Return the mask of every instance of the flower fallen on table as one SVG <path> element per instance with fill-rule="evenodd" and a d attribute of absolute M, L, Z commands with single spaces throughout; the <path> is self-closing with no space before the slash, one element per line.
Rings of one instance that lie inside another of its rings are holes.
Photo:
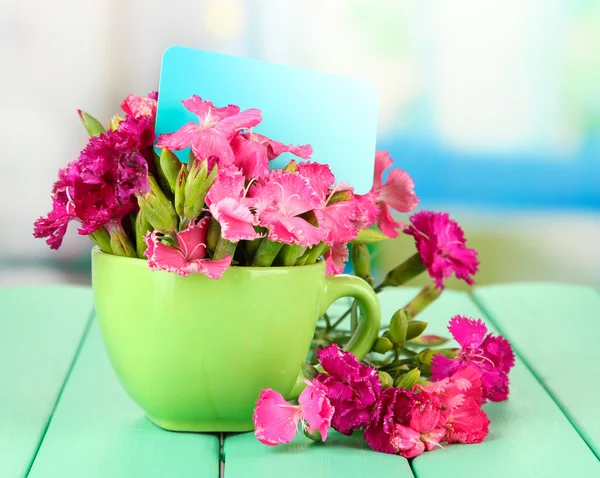
<path fill-rule="evenodd" d="M 373 367 L 361 363 L 351 354 L 340 349 L 335 343 L 317 351 L 318 361 L 324 372 L 314 371 L 312 381 L 306 381 L 309 389 L 317 385 L 324 395 L 322 401 L 328 404 L 327 410 L 331 412 L 331 426 L 339 432 L 348 435 L 357 430 L 364 430 L 364 438 L 373 450 L 412 458 L 426 451 L 431 451 L 445 443 L 481 443 L 489 432 L 489 419 L 481 407 L 489 397 L 484 381 L 485 371 L 475 362 L 466 361 L 461 364 L 449 375 L 434 381 L 418 380 L 419 375 L 412 372 L 392 386 L 383 387 L 381 374 Z M 303 396 L 299 398 L 300 406 L 293 406 L 271 390 L 262 391 L 257 403 L 255 415 L 256 435 L 261 442 L 271 445 L 287 443 L 295 438 L 298 423 L 304 414 Z M 503 339 L 505 362 L 495 362 L 499 369 L 506 370 L 513 352 L 507 341 L 501 337 L 481 337 L 482 341 Z M 465 341 L 461 333 L 471 333 L 459 322 L 455 338 Z M 323 421 L 320 437 L 326 437 L 329 424 Z M 264 397 L 276 397 L 277 408 L 267 401 Z M 457 328 L 455 317 L 451 322 L 451 328 Z M 474 344 L 478 337 L 472 337 L 470 344 Z M 414 380 L 405 380 L 411 373 Z M 434 355 L 434 361 L 444 355 Z M 319 434 L 310 438 L 319 440 Z M 470 322 L 483 325 L 479 320 Z M 483 335 L 488 330 L 483 326 Z"/>
<path fill-rule="evenodd" d="M 515 362 L 514 352 L 509 342 L 501 336 L 495 336 L 488 332 L 486 325 L 480 320 L 475 321 L 461 316 L 456 316 L 451 320 L 448 328 L 453 337 L 460 344 L 461 349 L 456 358 L 452 359 L 439 354 L 433 358 L 431 363 L 433 379 L 439 380 L 450 376 L 468 365 L 477 367 L 480 371 L 484 397 L 492 401 L 501 401 L 508 398 L 509 390 L 509 383 L 508 374 Z"/>

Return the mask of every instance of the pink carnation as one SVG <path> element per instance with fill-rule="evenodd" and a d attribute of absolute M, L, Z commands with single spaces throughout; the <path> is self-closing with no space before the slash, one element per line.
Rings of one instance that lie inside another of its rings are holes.
<path fill-rule="evenodd" d="M 322 441 L 326 441 L 334 409 L 327 397 L 327 389 L 320 383 L 313 383 L 306 381 L 307 385 L 298 398 L 299 406 L 289 404 L 279 393 L 270 389 L 264 390 L 260 393 L 253 416 L 255 428 L 255 435 L 260 442 L 270 446 L 274 446 L 292 441 L 297 431 L 298 423 L 302 420 L 303 426 L 311 435 L 317 431 L 320 433 Z"/>
<path fill-rule="evenodd" d="M 448 328 L 454 338 L 462 347 L 456 359 L 450 359 L 440 354 L 435 355 L 432 361 L 432 378 L 437 381 L 453 375 L 469 364 L 475 366 L 480 370 L 483 389 L 483 397 L 493 401 L 501 401 L 508 398 L 509 390 L 509 383 L 508 374 L 515 362 L 515 357 L 510 343 L 501 336 L 496 336 L 487 333 L 487 326 L 480 320 L 474 320 L 459 316 L 455 316 L 451 320 Z"/>
<path fill-rule="evenodd" d="M 440 399 L 434 395 L 423 393 L 417 393 L 398 388 L 386 388 L 382 393 L 377 405 L 373 419 L 365 430 L 365 439 L 374 450 L 392 454 L 400 454 L 408 459 L 435 448 L 444 438 L 446 431 L 440 424 L 442 413 L 442 405 Z"/>
<path fill-rule="evenodd" d="M 51 248 L 56 249 L 60 247 L 69 222 L 76 219 L 81 223 L 79 234 L 86 235 L 92 233 L 111 221 L 119 221 L 127 214 L 138 207 L 134 195 L 146 193 L 148 186 L 148 166 L 146 160 L 133 147 L 133 140 L 121 132 L 116 131 L 91 138 L 78 159 L 59 172 L 59 179 L 53 187 L 53 210 L 45 217 L 38 219 L 34 225 L 34 236 L 39 238 L 46 237 Z"/>
<path fill-rule="evenodd" d="M 326 231 L 311 224 L 301 216 L 321 206 L 321 201 L 318 195 L 306 180 L 298 174 L 279 170 L 269 172 L 268 176 L 251 186 L 247 196 L 256 212 L 259 225 L 268 229 L 268 237 L 271 241 L 287 244 L 295 244 L 307 247 L 313 246 L 321 242 L 325 235 Z"/>
<path fill-rule="evenodd" d="M 409 212 L 417 207 L 419 200 L 414 191 L 414 182 L 407 172 L 397 168 L 390 171 L 385 183 L 383 183 L 383 174 L 386 169 L 392 166 L 393 162 L 387 151 L 376 151 L 373 187 L 369 193 L 370 198 L 376 203 L 379 208 L 378 225 L 382 232 L 391 238 L 397 237 L 398 233 L 397 229 L 403 226 L 403 224 L 394 220 L 391 213 L 390 208 L 400 212 Z"/>
<path fill-rule="evenodd" d="M 312 153 L 312 149 L 310 145 L 299 146 L 287 145 L 270 139 L 265 136 L 251 132 L 235 135 L 231 141 L 231 145 L 234 155 L 234 163 L 244 174 L 248 181 L 255 178 L 259 179 L 268 175 L 269 169 L 269 161 L 274 159 L 283 153 L 288 152 L 304 159 L 309 159 Z"/>
<path fill-rule="evenodd" d="M 228 255 L 222 259 L 213 261 L 206 257 L 206 247 L 205 242 L 208 229 L 209 217 L 205 217 L 197 222 L 191 222 L 186 229 L 176 234 L 175 239 L 176 245 L 172 246 L 166 244 L 161 241 L 156 231 L 147 234 L 145 241 L 148 247 L 145 253 L 148 259 L 148 264 L 151 270 L 161 270 L 175 273 L 184 277 L 191 273 L 203 274 L 212 279 L 219 279 L 231 263 L 232 257 Z"/>
<path fill-rule="evenodd" d="M 420 256 L 429 274 L 436 282 L 439 288 L 444 288 L 444 280 L 454 273 L 457 278 L 464 280 L 470 285 L 474 284 L 472 276 L 476 274 L 479 264 L 476 251 L 467 247 L 463 231 L 457 223 L 449 218 L 447 213 L 436 213 L 428 211 L 422 211 L 410 216 L 411 225 L 404 229 L 405 233 L 413 236 Z"/>
<path fill-rule="evenodd" d="M 250 109 L 240 112 L 240 107 L 233 105 L 219 108 L 214 106 L 212 102 L 202 100 L 197 94 L 193 96 L 182 102 L 187 109 L 198 116 L 198 123 L 190 122 L 181 127 L 177 132 L 161 135 L 158 140 L 157 146 L 161 148 L 167 148 L 171 150 L 179 150 L 191 147 L 195 157 L 201 160 L 214 156 L 219 158 L 219 166 L 228 166 L 234 162 L 234 154 L 229 142 L 238 131 L 250 128 L 259 124 L 262 118 L 260 111 L 256 109 Z"/>
<path fill-rule="evenodd" d="M 481 407 L 482 400 L 481 375 L 477 367 L 470 365 L 451 376 L 440 381 L 431 383 L 427 386 L 417 385 L 410 391 L 398 388 L 388 388 L 381 393 L 373 418 L 365 431 L 365 439 L 374 450 L 382 452 L 401 455 L 407 458 L 411 458 L 424 452 L 432 450 L 442 442 L 455 443 L 479 443 L 488 435 L 489 419 Z"/>
<path fill-rule="evenodd" d="M 317 351 L 318 359 L 326 373 L 320 373 L 314 380 L 322 384 L 327 388 L 327 395 L 335 410 L 332 419 L 332 426 L 342 434 L 350 435 L 354 430 L 365 427 L 370 421 L 373 413 L 373 409 L 376 403 L 382 388 L 378 378 L 378 374 L 375 369 L 359 362 L 353 354 L 340 349 L 335 343 Z"/>
<path fill-rule="evenodd" d="M 241 240 L 252 240 L 261 236 L 253 228 L 258 224 L 258 220 L 250 209 L 251 201 L 246 198 L 245 180 L 243 174 L 235 168 L 220 169 L 217 178 L 206 196 L 206 202 L 210 212 L 221 227 L 221 235 L 226 239 L 232 242 L 237 242 Z"/>

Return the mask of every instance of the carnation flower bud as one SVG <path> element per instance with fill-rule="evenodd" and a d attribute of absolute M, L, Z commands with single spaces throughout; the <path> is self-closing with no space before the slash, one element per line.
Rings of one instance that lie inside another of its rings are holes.
<path fill-rule="evenodd" d="M 379 337 L 376 341 L 373 347 L 373 350 L 378 353 L 383 354 L 384 354 L 392 350 L 393 346 L 392 342 L 386 337 Z"/>
<path fill-rule="evenodd" d="M 352 247 L 352 255 L 351 257 L 355 275 L 363 279 L 370 277 L 371 269 L 371 261 L 369 251 L 366 245 L 362 244 L 353 244 Z"/>
<path fill-rule="evenodd" d="M 185 189 L 186 183 L 188 176 L 188 172 L 185 164 L 181 164 L 179 172 L 176 178 L 176 183 L 174 191 L 175 195 L 175 208 L 177 213 L 180 217 L 184 217 L 184 211 Z"/>
<path fill-rule="evenodd" d="M 327 204 L 328 205 L 338 202 L 349 200 L 353 198 L 353 194 L 352 191 L 348 190 L 345 190 L 341 191 L 337 191 L 331 195 L 331 196 Z"/>
<path fill-rule="evenodd" d="M 116 131 L 123 120 L 124 119 L 118 116 L 119 115 L 114 115 L 109 122 L 109 130 L 112 131 Z"/>
<path fill-rule="evenodd" d="M 88 133 L 92 137 L 98 136 L 101 134 L 106 132 L 106 131 L 102 124 L 95 118 L 82 110 L 78 110 L 78 113 L 82 122 Z"/>
<path fill-rule="evenodd" d="M 183 165 L 185 167 L 172 152 L 165 148 L 163 148 L 160 156 L 159 163 L 160 169 L 162 173 L 172 192 L 175 192 L 178 176 Z"/>
<path fill-rule="evenodd" d="M 378 230 L 371 228 L 367 229 L 363 229 L 359 231 L 357 237 L 351 241 L 351 244 L 372 244 L 384 241 L 390 238 Z"/>
<path fill-rule="evenodd" d="M 137 257 L 136 252 L 131 243 L 122 225 L 118 221 L 106 223 L 106 228 L 110 236 L 110 245 L 113 254 L 120 256 Z"/>
<path fill-rule="evenodd" d="M 217 168 L 216 164 L 208 175 L 208 160 L 199 161 L 195 157 L 191 162 L 191 166 L 188 162 L 189 172 L 185 187 L 184 211 L 184 215 L 188 220 L 192 220 L 196 218 L 200 215 L 205 204 L 205 198 L 217 174 Z"/>
<path fill-rule="evenodd" d="M 406 338 L 408 340 L 415 338 L 422 334 L 426 328 L 429 323 L 421 321 L 415 320 L 411 320 L 408 324 Z"/>
<path fill-rule="evenodd" d="M 138 203 L 147 221 L 151 224 L 153 228 L 163 233 L 171 233 L 176 229 L 178 221 L 177 214 L 172 204 L 167 198 L 160 188 L 155 178 L 150 174 L 148 174 L 149 191 L 142 196 L 138 196 Z"/>
<path fill-rule="evenodd" d="M 407 335 L 409 322 L 409 318 L 407 313 L 405 309 L 400 309 L 393 315 L 390 321 L 390 327 L 389 331 L 391 340 L 395 345 L 400 347 L 404 345 L 407 339 Z"/>
<path fill-rule="evenodd" d="M 394 386 L 399 388 L 403 388 L 410 391 L 419 380 L 421 372 L 418 368 L 415 368 L 410 371 L 398 377 L 397 378 L 394 384 Z"/>
<path fill-rule="evenodd" d="M 297 164 L 295 160 L 293 159 L 289 161 L 289 162 L 283 169 L 284 172 L 296 172 L 297 170 Z"/>
<path fill-rule="evenodd" d="M 387 372 L 383 371 L 379 371 L 378 373 L 379 377 L 379 381 L 381 382 L 383 388 L 389 388 L 393 386 L 393 378 Z"/>

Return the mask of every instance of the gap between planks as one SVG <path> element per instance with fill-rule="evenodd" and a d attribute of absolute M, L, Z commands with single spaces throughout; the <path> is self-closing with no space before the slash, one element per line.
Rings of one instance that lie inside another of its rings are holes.
<path fill-rule="evenodd" d="M 28 477 L 34 464 L 45 438 L 51 422 L 61 397 L 64 391 L 69 378 L 77 361 L 86 338 L 92 325 L 95 314 L 95 309 L 92 307 L 85 326 L 74 354 L 70 365 L 56 398 L 41 435 L 39 439 L 35 450 L 28 465 L 25 476 Z"/>
<path fill-rule="evenodd" d="M 551 399 L 553 401 L 588 448 L 599 461 L 600 458 L 593 449 L 582 434 L 565 408 L 541 379 L 536 371 L 529 363 L 519 352 L 516 348 L 512 347 L 516 356 L 518 356 L 520 360 Z M 497 330 L 499 334 L 500 334 L 509 340 L 502 326 L 495 320 L 490 312 L 480 299 L 471 292 L 468 293 L 469 297 L 479 309 L 483 315 Z M 600 294 L 600 290 L 596 292 Z"/>

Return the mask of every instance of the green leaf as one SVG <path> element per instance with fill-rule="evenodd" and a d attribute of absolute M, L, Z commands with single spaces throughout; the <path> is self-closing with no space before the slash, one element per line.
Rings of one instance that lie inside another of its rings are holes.
<path fill-rule="evenodd" d="M 372 244 L 384 241 L 390 238 L 384 234 L 376 229 L 370 228 L 366 229 L 360 230 L 357 236 L 351 243 L 354 244 Z"/>
<path fill-rule="evenodd" d="M 106 132 L 106 131 L 102 124 L 95 118 L 82 110 L 78 110 L 78 113 L 82 122 L 88 133 L 91 137 L 99 136 L 101 134 Z"/>

